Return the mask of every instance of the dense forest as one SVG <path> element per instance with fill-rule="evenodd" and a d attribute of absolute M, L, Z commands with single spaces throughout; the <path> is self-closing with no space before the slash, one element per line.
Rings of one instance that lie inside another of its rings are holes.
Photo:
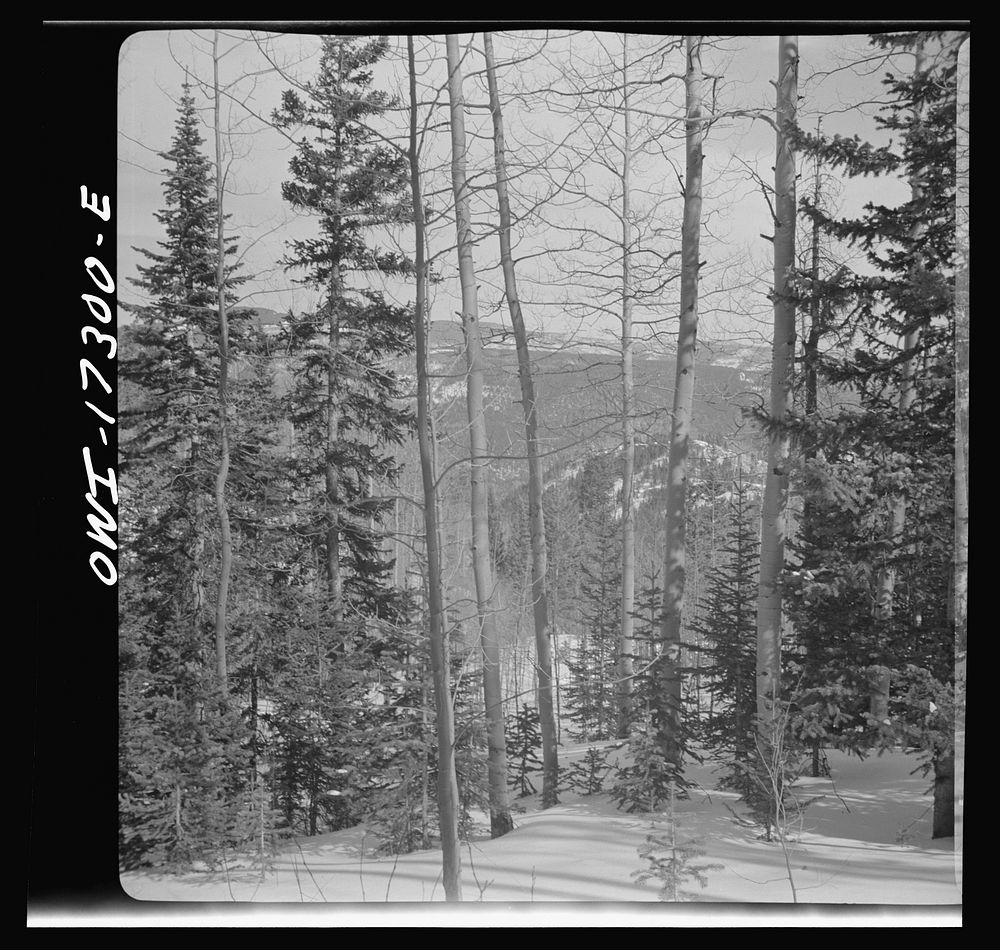
<path fill-rule="evenodd" d="M 959 97 L 962 32 L 894 32 L 854 38 L 853 58 L 828 72 L 868 76 L 867 101 L 826 109 L 799 75 L 818 73 L 798 36 L 770 38 L 770 75 L 735 86 L 714 68 L 742 38 L 540 31 L 420 37 L 326 34 L 293 70 L 276 35 L 210 31 L 183 33 L 198 55 L 191 70 L 177 66 L 170 142 L 146 142 L 160 176 L 156 232 L 119 303 L 119 846 L 121 871 L 208 872 L 241 864 L 264 877 L 289 843 L 362 826 L 377 856 L 435 852 L 447 901 L 478 896 L 470 842 L 510 836 L 526 811 L 604 795 L 623 813 L 664 822 L 635 856 L 636 876 L 677 901 L 681 882 L 713 873 L 676 841 L 675 812 L 706 790 L 691 770 L 706 763 L 761 847 L 786 849 L 803 782 L 828 775 L 834 753 L 867 762 L 902 753 L 927 790 L 933 839 L 960 838 L 968 578 L 968 114 Z M 268 267 L 299 294 L 284 310 L 263 294 L 257 240 L 235 213 L 261 129 L 283 144 L 280 199 L 296 222 Z M 756 161 L 714 157 L 749 127 L 767 127 L 773 147 Z M 762 309 L 766 318 L 729 333 L 713 316 Z M 825 131 L 851 110 L 869 117 L 865 135 Z M 247 92 L 262 75 L 280 94 L 272 109 Z M 262 68 L 237 74 L 228 52 L 251 49 Z M 737 217 L 751 230 L 753 253 L 732 251 Z"/>

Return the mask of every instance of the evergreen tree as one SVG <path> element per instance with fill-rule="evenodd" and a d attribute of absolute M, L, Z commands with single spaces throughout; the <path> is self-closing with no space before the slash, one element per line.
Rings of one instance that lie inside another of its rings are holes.
<path fill-rule="evenodd" d="M 882 655 L 879 650 L 880 631 L 871 608 L 875 578 L 872 565 L 881 544 L 882 513 L 871 504 L 858 504 L 856 499 L 872 498 L 874 471 L 857 456 L 853 439 L 842 447 L 827 432 L 822 457 L 809 461 L 804 485 L 808 501 L 800 533 L 791 546 L 799 562 L 784 582 L 793 634 L 786 671 L 788 692 L 791 699 L 790 724 L 796 740 L 811 748 L 814 774 L 821 770 L 820 749 L 831 746 L 860 754 L 878 742 L 877 731 L 868 727 L 869 687 L 868 668 Z"/>
<path fill-rule="evenodd" d="M 621 577 L 620 553 L 615 540 L 620 534 L 612 506 L 612 456 L 603 456 L 589 461 L 583 472 L 578 492 L 582 523 L 586 526 L 585 557 L 580 574 L 581 635 L 566 664 L 573 678 L 565 691 L 569 712 L 567 718 L 575 724 L 577 736 L 585 741 L 610 739 L 615 735 L 617 719 L 616 690 L 620 617 Z"/>
<path fill-rule="evenodd" d="M 463 840 L 468 840 L 476 830 L 475 812 L 489 814 L 489 796 L 487 766 L 487 741 L 481 670 L 471 671 L 463 668 L 461 658 L 453 654 L 453 669 L 455 724 L 455 766 L 458 789 L 459 813 L 459 834 Z"/>
<path fill-rule="evenodd" d="M 184 84 L 170 150 L 160 155 L 166 161 L 163 210 L 155 216 L 167 233 L 160 253 L 139 249 L 151 263 L 141 268 L 137 286 L 149 296 L 146 304 L 129 306 L 136 318 L 120 355 L 120 373 L 125 384 L 121 442 L 123 550 L 120 592 L 120 840 L 123 864 L 187 864 L 196 859 L 214 860 L 223 848 L 237 846 L 244 836 L 237 819 L 250 785 L 244 725 L 215 680 L 207 589 L 211 582 L 208 510 L 214 480 L 215 422 L 212 395 L 219 370 L 215 345 L 217 289 L 216 205 L 211 162 L 204 156 L 194 97 Z M 246 334 L 233 333 L 237 345 Z"/>
<path fill-rule="evenodd" d="M 437 808 L 437 783 L 432 779 L 437 770 L 437 751 L 429 706 L 432 687 L 430 680 L 430 660 L 427 649 L 421 649 L 405 654 L 380 689 L 383 701 L 366 718 L 369 735 L 365 743 L 379 755 L 377 769 L 371 769 L 370 789 L 366 797 L 366 811 L 370 827 L 381 837 L 383 850 L 394 855 L 431 847 L 432 837 L 439 835 Z"/>
<path fill-rule="evenodd" d="M 654 570 L 648 577 L 636 601 L 633 647 L 633 711 L 635 716 L 630 733 L 619 756 L 610 795 L 628 812 L 651 812 L 659 810 L 676 794 L 685 796 L 688 783 L 676 761 L 665 753 L 656 727 L 657 717 L 662 707 L 657 703 L 661 681 L 657 673 L 662 655 L 661 623 L 662 613 L 662 590 L 659 583 L 659 571 Z M 696 725 L 690 704 L 682 702 L 672 733 L 682 758 L 701 760 L 690 744 Z M 686 667 L 676 667 L 682 673 L 690 672 Z"/>
<path fill-rule="evenodd" d="M 296 608 L 290 619 L 294 642 L 286 652 L 272 727 L 279 740 L 276 779 L 290 821 L 298 811 L 312 834 L 361 820 L 379 792 L 380 736 L 371 728 L 386 710 L 373 711 L 373 684 L 390 679 L 399 659 L 394 631 L 409 625 L 412 606 L 391 581 L 392 559 L 383 542 L 392 501 L 384 498 L 400 472 L 396 452 L 409 430 L 412 414 L 402 405 L 403 388 L 390 362 L 412 346 L 412 313 L 389 304 L 375 282 L 407 274 L 411 264 L 402 255 L 379 246 L 408 213 L 407 166 L 403 153 L 384 144 L 373 128 L 395 102 L 373 86 L 373 68 L 389 49 L 385 37 L 325 36 L 317 77 L 296 91 L 286 91 L 273 118 L 280 127 L 305 132 L 289 165 L 291 178 L 282 184 L 282 196 L 296 209 L 314 216 L 319 224 L 316 237 L 291 242 L 284 263 L 320 294 L 316 312 L 289 317 L 285 331 L 292 381 L 285 403 L 295 436 L 284 461 L 282 507 Z"/>
<path fill-rule="evenodd" d="M 654 731 L 652 714 L 647 714 L 645 719 L 636 722 L 627 741 L 627 754 L 619 761 L 610 795 L 618 803 L 618 807 L 630 812 L 648 813 L 658 811 L 680 789 L 686 788 L 686 782 L 674 763 L 665 756 Z"/>
<path fill-rule="evenodd" d="M 405 220 L 407 212 L 407 167 L 403 153 L 386 146 L 372 127 L 394 103 L 384 92 L 372 88 L 374 66 L 389 49 L 386 37 L 326 36 L 323 42 L 319 73 L 301 92 L 286 91 L 274 118 L 281 127 L 310 130 L 312 137 L 303 137 L 289 167 L 293 178 L 282 185 L 283 197 L 296 208 L 318 217 L 319 235 L 290 243 L 286 267 L 305 272 L 300 281 L 319 290 L 322 300 L 316 312 L 290 321 L 289 344 L 296 357 L 296 384 L 290 396 L 290 415 L 297 433 L 291 468 L 301 490 L 305 523 L 299 526 L 322 554 L 334 640 L 371 617 L 394 615 L 393 600 L 385 594 L 390 563 L 380 547 L 380 521 L 392 504 L 374 497 L 373 486 L 392 482 L 399 470 L 392 449 L 404 439 L 412 415 L 401 406 L 401 384 L 388 359 L 407 352 L 412 344 L 412 313 L 388 303 L 371 278 L 405 274 L 411 266 L 401 254 L 373 244 L 386 229 Z"/>
<path fill-rule="evenodd" d="M 509 777 L 509 783 L 517 792 L 520 798 L 536 793 L 537 789 L 531 779 L 531 773 L 540 771 L 542 766 L 537 754 L 541 747 L 540 720 L 538 710 L 529 704 L 518 704 L 516 715 L 508 717 L 506 732 L 507 742 L 507 755 L 512 773 Z"/>
<path fill-rule="evenodd" d="M 609 748 L 589 747 L 582 759 L 572 762 L 565 774 L 566 787 L 577 791 L 585 795 L 597 794 L 603 791 L 605 778 L 613 770 L 613 766 L 609 763 Z"/>
<path fill-rule="evenodd" d="M 724 759 L 724 785 L 747 795 L 754 784 L 747 772 L 756 758 L 756 616 L 758 544 L 755 513 L 748 496 L 741 468 L 728 494 L 728 528 L 723 536 L 720 551 L 722 560 L 708 572 L 707 589 L 702 601 L 699 621 L 694 630 L 704 638 L 704 650 L 708 664 L 704 675 L 711 698 L 710 712 L 701 729 L 705 744 Z"/>
<path fill-rule="evenodd" d="M 637 722 L 644 722 L 654 714 L 656 704 L 657 678 L 656 671 L 659 646 L 659 630 L 662 601 L 662 591 L 660 583 L 662 568 L 653 568 L 645 579 L 636 599 L 633 654 L 634 681 L 633 686 L 633 705 Z"/>
<path fill-rule="evenodd" d="M 855 139 L 828 139 L 800 134 L 802 147 L 853 176 L 897 172 L 911 182 L 911 198 L 892 208 L 871 203 L 857 219 L 838 220 L 805 200 L 803 209 L 829 233 L 864 250 L 875 274 L 841 273 L 828 282 L 800 281 L 806 301 L 811 293 L 852 314 L 853 348 L 829 347 L 815 357 L 819 379 L 854 393 L 857 402 L 801 424 L 819 451 L 806 469 L 809 489 L 823 501 L 825 518 L 849 518 L 859 527 L 850 565 L 842 557 L 795 581 L 802 603 L 836 597 L 839 615 L 819 610 L 811 637 L 837 643 L 861 630 L 860 649 L 871 691 L 882 696 L 867 719 L 874 734 L 866 744 L 917 734 L 936 773 L 935 835 L 951 835 L 946 804 L 952 760 L 952 726 L 946 722 L 932 739 L 925 731 L 926 710 L 911 709 L 906 697 L 913 695 L 911 665 L 922 667 L 942 691 L 952 688 L 954 651 L 947 592 L 951 570 L 953 469 L 956 54 L 962 33 L 912 33 L 874 36 L 873 44 L 893 52 L 914 52 L 917 66 L 909 75 L 889 75 L 885 81 L 889 101 L 878 121 L 897 138 L 882 148 Z M 835 539 L 816 530 L 812 547 Z"/>

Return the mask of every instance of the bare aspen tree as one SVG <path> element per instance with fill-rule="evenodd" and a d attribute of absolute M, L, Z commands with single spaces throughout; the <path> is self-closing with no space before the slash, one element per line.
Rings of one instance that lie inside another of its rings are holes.
<path fill-rule="evenodd" d="M 497 85 L 495 59 L 491 33 L 484 32 L 484 43 L 490 103 L 494 132 L 494 149 L 500 226 L 498 231 L 505 293 L 515 336 L 524 421 L 528 472 L 528 493 L 531 564 L 531 587 L 536 650 L 537 694 L 543 757 L 542 807 L 548 807 L 557 803 L 558 757 L 552 686 L 552 645 L 550 633 L 547 588 L 547 555 L 544 512 L 542 502 L 544 487 L 538 440 L 537 404 L 527 337 L 517 285 L 511 246 L 511 217 L 502 112 Z"/>
<path fill-rule="evenodd" d="M 622 35 L 622 89 L 624 118 L 621 221 L 622 231 L 621 261 L 622 267 L 621 365 L 622 369 L 622 451 L 621 596 L 617 700 L 617 734 L 620 739 L 629 735 L 631 716 L 632 656 L 634 648 L 635 558 L 635 511 L 634 488 L 635 450 L 633 339 L 633 291 L 630 255 L 634 238 L 631 216 L 631 178 L 632 150 L 628 76 L 628 36 Z"/>
<path fill-rule="evenodd" d="M 675 52 L 684 46 L 681 38 L 671 37 L 636 43 L 632 35 L 596 36 L 596 58 L 578 54 L 562 70 L 569 92 L 543 96 L 544 109 L 566 116 L 575 129 L 554 151 L 549 173 L 554 183 L 552 199 L 537 207 L 535 215 L 551 232 L 569 243 L 552 251 L 554 266 L 545 287 L 564 289 L 567 312 L 579 317 L 581 328 L 594 319 L 615 324 L 615 336 L 599 344 L 609 356 L 595 360 L 607 382 L 615 381 L 617 396 L 605 389 L 605 412 L 587 423 L 600 421 L 600 439 L 611 447 L 613 430 L 617 465 L 619 510 L 615 618 L 615 669 L 607 684 L 612 707 L 612 730 L 618 737 L 627 737 L 634 722 L 632 691 L 634 679 L 636 579 L 641 552 L 637 551 L 637 455 L 641 441 L 657 441 L 654 426 L 665 410 L 636 384 L 636 370 L 643 370 L 644 351 L 654 340 L 650 328 L 666 319 L 663 315 L 669 283 L 680 275 L 670 262 L 679 257 L 673 216 L 667 206 L 678 197 L 662 175 L 664 153 L 684 121 L 667 91 L 684 76 L 669 67 Z"/>
<path fill-rule="evenodd" d="M 784 423 L 792 406 L 792 374 L 796 332 L 795 309 L 789 284 L 790 271 L 795 262 L 796 194 L 796 165 L 792 139 L 796 118 L 798 58 L 798 36 L 786 35 L 778 37 L 778 61 L 775 123 L 777 128 L 776 141 L 774 212 L 773 332 L 770 401 L 771 430 L 762 514 L 761 556 L 758 593 L 756 687 L 758 727 L 765 750 L 770 741 L 780 683 L 782 621 L 782 599 L 779 583 L 784 564 L 787 516 L 790 442 Z"/>
<path fill-rule="evenodd" d="M 457 35 L 448 33 L 446 41 L 452 148 L 452 178 L 456 216 L 457 241 L 467 373 L 467 406 L 469 422 L 471 485 L 472 556 L 483 667 L 484 694 L 488 749 L 488 774 L 491 832 L 494 839 L 513 829 L 509 806 L 498 631 L 495 618 L 496 602 L 490 557 L 488 513 L 488 449 L 483 400 L 483 361 L 478 309 L 478 296 L 472 249 L 470 191 L 466 175 L 466 142 L 462 80 Z"/>
<path fill-rule="evenodd" d="M 686 42 L 686 163 L 682 236 L 681 294 L 673 407 L 667 481 L 666 522 L 666 544 L 661 632 L 661 664 L 658 674 L 658 700 L 661 706 L 660 739 L 670 762 L 679 766 L 681 755 L 680 731 L 681 677 L 679 669 L 687 560 L 686 516 L 689 448 L 693 404 L 698 321 L 699 259 L 702 195 L 703 142 L 701 36 L 688 36 Z"/>
<path fill-rule="evenodd" d="M 227 605 L 233 557 L 230 520 L 225 495 L 230 462 L 230 438 L 228 416 L 229 331 L 226 304 L 224 214 L 224 172 L 222 158 L 222 135 L 220 119 L 220 103 L 218 31 L 214 31 L 212 45 L 215 159 L 216 163 L 217 245 L 217 301 L 219 324 L 219 354 L 220 362 L 218 392 L 220 455 L 215 488 L 215 497 L 220 529 L 220 570 L 215 623 L 215 643 L 217 675 L 223 692 L 228 691 L 226 646 Z"/>
<path fill-rule="evenodd" d="M 435 704 L 435 722 L 438 756 L 438 809 L 442 848 L 444 890 L 448 901 L 462 901 L 461 861 L 458 828 L 458 790 L 455 766 L 455 728 L 451 695 L 447 630 L 442 585 L 436 474 L 434 469 L 431 446 L 430 414 L 431 410 L 427 368 L 427 266 L 425 258 L 425 223 L 418 154 L 416 73 L 413 39 L 410 35 L 407 39 L 410 103 L 409 157 L 415 235 L 415 263 L 416 299 L 414 320 L 416 344 L 417 384 L 417 430 L 423 493 L 430 632 L 430 647 Z"/>

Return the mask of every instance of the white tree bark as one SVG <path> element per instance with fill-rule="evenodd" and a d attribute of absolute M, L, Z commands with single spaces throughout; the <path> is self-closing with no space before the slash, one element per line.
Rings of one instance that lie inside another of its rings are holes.
<path fill-rule="evenodd" d="M 552 645 L 550 632 L 547 587 L 547 553 L 543 504 L 544 487 L 537 432 L 537 405 L 526 331 L 517 286 L 511 247 L 511 218 L 502 113 L 497 85 L 495 61 L 491 33 L 484 32 L 484 41 L 490 102 L 494 131 L 494 147 L 500 227 L 499 236 L 505 291 L 515 337 L 526 439 L 531 565 L 531 586 L 536 652 L 537 692 L 543 759 L 542 807 L 548 807 L 557 803 L 558 757 L 552 686 Z"/>
<path fill-rule="evenodd" d="M 682 236 L 681 294 L 670 449 L 668 463 L 666 514 L 666 535 L 660 666 L 658 678 L 661 709 L 660 737 L 669 760 L 680 765 L 680 734 L 681 677 L 679 669 L 686 575 L 687 538 L 686 529 L 687 465 L 694 391 L 698 319 L 699 262 L 703 153 L 701 36 L 688 36 L 686 42 L 686 166 Z"/>
<path fill-rule="evenodd" d="M 616 731 L 619 738 L 627 738 L 630 729 L 634 639 L 635 565 L 635 513 L 634 490 L 635 444 L 633 352 L 633 318 L 634 290 L 632 285 L 631 254 L 634 240 L 631 213 L 631 178 L 632 152 L 628 78 L 628 55 L 627 34 L 623 34 L 622 77 L 624 125 L 622 182 L 622 313 L 621 352 L 622 374 L 622 455 L 621 592 Z"/>
<path fill-rule="evenodd" d="M 466 172 L 466 140 L 462 80 L 457 35 L 447 34 L 446 42 L 452 147 L 452 177 L 455 203 L 459 269 L 467 368 L 467 404 L 470 434 L 472 553 L 484 678 L 484 694 L 486 713 L 491 834 L 495 838 L 512 830 L 507 779 L 505 737 L 500 669 L 499 637 L 495 620 L 496 602 L 490 558 L 488 515 L 488 452 L 483 399 L 483 367 L 476 280 L 472 250 L 470 198 Z"/>
<path fill-rule="evenodd" d="M 430 616 L 430 647 L 435 704 L 435 724 L 438 754 L 438 808 L 442 850 L 444 888 L 447 901 L 462 901 L 461 861 L 458 828 L 459 803 L 454 750 L 455 734 L 450 682 L 449 654 L 443 592 L 438 527 L 437 485 L 431 448 L 430 401 L 427 368 L 426 311 L 427 301 L 427 267 L 425 257 L 425 225 L 418 155 L 416 71 L 412 35 L 407 38 L 410 100 L 410 126 L 409 155 L 416 249 L 415 254 L 416 288 L 415 326 L 417 373 L 417 429 L 424 502 L 423 506 L 427 565 L 427 593 Z"/>
<path fill-rule="evenodd" d="M 774 728 L 775 703 L 780 692 L 782 601 L 779 583 L 784 564 L 788 492 L 789 436 L 780 429 L 792 405 L 792 373 L 796 331 L 794 306 L 788 285 L 789 271 L 795 261 L 796 187 L 795 157 L 790 136 L 796 118 L 798 55 L 798 36 L 779 36 L 776 110 L 775 213 L 773 296 L 773 333 L 770 414 L 776 429 L 771 433 L 762 514 L 762 533 L 758 599 L 756 684 L 758 729 L 765 749 L 769 744 Z"/>

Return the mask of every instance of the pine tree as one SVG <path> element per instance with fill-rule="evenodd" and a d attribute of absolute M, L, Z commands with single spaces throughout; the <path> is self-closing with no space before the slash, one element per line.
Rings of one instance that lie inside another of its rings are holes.
<path fill-rule="evenodd" d="M 636 601 L 633 652 L 633 705 L 637 722 L 644 722 L 655 714 L 657 704 L 658 682 L 657 670 L 660 652 L 660 629 L 662 613 L 662 588 L 660 582 L 663 569 L 651 569 L 638 593 Z"/>
<path fill-rule="evenodd" d="M 303 137 L 290 164 L 292 179 L 282 184 L 282 195 L 296 208 L 318 217 L 319 235 L 290 243 L 286 267 L 305 272 L 300 281 L 319 290 L 322 299 L 316 313 L 290 320 L 289 345 L 296 358 L 296 384 L 290 396 L 290 417 L 295 425 L 296 441 L 291 467 L 301 490 L 307 522 L 301 526 L 321 554 L 334 642 L 364 624 L 364 618 L 394 615 L 393 598 L 385 594 L 390 565 L 380 546 L 380 521 L 391 504 L 373 497 L 373 484 L 391 483 L 399 471 L 391 448 L 400 444 L 411 423 L 411 414 L 401 406 L 401 383 L 387 360 L 408 351 L 412 344 L 412 313 L 389 304 L 370 278 L 406 274 L 411 266 L 403 256 L 373 243 L 384 230 L 407 219 L 407 167 L 403 153 L 386 146 L 371 125 L 395 103 L 386 93 L 372 88 L 374 66 L 389 49 L 386 37 L 326 36 L 323 42 L 319 74 L 300 92 L 286 91 L 274 118 L 281 127 L 309 129 L 313 137 Z"/>
<path fill-rule="evenodd" d="M 292 381 L 284 403 L 295 434 L 285 458 L 280 489 L 292 607 L 271 725 L 276 741 L 275 779 L 288 821 L 301 822 L 312 833 L 342 827 L 364 817 L 378 793 L 381 737 L 371 728 L 386 710 L 372 711 L 372 685 L 390 678 L 398 660 L 394 630 L 408 626 L 413 606 L 392 584 L 392 559 L 384 544 L 386 516 L 393 506 L 384 489 L 394 484 L 400 468 L 396 453 L 412 422 L 392 360 L 412 346 L 412 312 L 389 303 L 375 285 L 384 277 L 402 277 L 411 270 L 408 259 L 385 247 L 392 228 L 408 219 L 408 168 L 404 153 L 385 144 L 372 128 L 395 101 L 373 86 L 373 68 L 389 49 L 386 37 L 325 36 L 317 77 L 296 91 L 286 91 L 273 118 L 281 128 L 303 131 L 281 194 L 295 208 L 317 219 L 317 236 L 290 242 L 284 264 L 320 295 L 315 312 L 289 316 L 284 330 Z"/>
<path fill-rule="evenodd" d="M 944 691 L 954 684 L 954 641 L 947 607 L 952 558 L 952 521 L 954 410 L 954 312 L 956 56 L 963 33 L 918 33 L 874 36 L 874 45 L 897 53 L 914 52 L 916 67 L 911 74 L 888 76 L 885 83 L 889 101 L 878 122 L 897 139 L 879 148 L 856 139 L 828 139 L 800 134 L 800 145 L 851 175 L 899 173 L 911 183 L 911 197 L 894 208 L 870 204 L 857 219 L 839 220 L 806 201 L 803 209 L 829 233 L 864 250 L 875 275 L 845 273 L 811 290 L 854 314 L 854 351 L 830 349 L 818 356 L 817 371 L 824 382 L 853 391 L 859 403 L 810 422 L 819 453 L 808 474 L 831 512 L 844 511 L 863 528 L 853 567 L 835 561 L 828 573 L 800 584 L 803 600 L 837 587 L 849 591 L 860 612 L 843 620 L 868 630 L 866 670 L 872 695 L 870 722 L 882 742 L 917 733 L 936 773 L 935 835 L 949 835 L 949 776 L 953 768 L 951 723 L 945 723 L 932 739 L 924 728 L 927 710 L 913 710 L 907 699 L 913 692 L 910 665 L 920 665 Z"/>
<path fill-rule="evenodd" d="M 596 794 L 604 791 L 604 781 L 613 768 L 609 761 L 609 748 L 589 747 L 581 760 L 573 761 L 565 773 L 565 786 L 586 795 Z"/>
<path fill-rule="evenodd" d="M 705 872 L 712 870 L 723 870 L 726 866 L 719 864 L 695 864 L 695 859 L 704 855 L 697 839 L 681 838 L 678 833 L 680 821 L 676 812 L 674 796 L 669 797 L 665 818 L 666 828 L 660 829 L 654 819 L 643 846 L 638 849 L 639 857 L 648 863 L 646 867 L 630 875 L 639 882 L 654 880 L 660 885 L 659 900 L 674 902 L 684 900 L 687 894 L 682 888 L 689 880 L 695 880 L 703 889 L 709 884 Z"/>
<path fill-rule="evenodd" d="M 458 789 L 459 818 L 458 825 L 460 837 L 466 841 L 477 831 L 475 813 L 489 814 L 489 796 L 487 754 L 487 734 L 481 670 L 470 671 L 463 668 L 458 650 L 453 655 L 453 665 L 455 732 L 455 767 Z"/>
<path fill-rule="evenodd" d="M 537 789 L 531 779 L 531 773 L 541 771 L 542 765 L 537 753 L 541 747 L 540 720 L 538 710 L 529 704 L 523 703 L 518 705 L 516 715 L 508 717 L 506 730 L 507 744 L 507 756 L 510 769 L 509 783 L 517 792 L 520 798 L 536 793 Z"/>
<path fill-rule="evenodd" d="M 663 754 L 662 746 L 657 740 L 651 714 L 644 719 L 636 722 L 627 741 L 627 755 L 619 761 L 610 794 L 620 807 L 629 812 L 651 813 L 659 810 L 678 790 L 687 787 L 675 764 Z"/>
<path fill-rule="evenodd" d="M 629 812 L 655 812 L 677 794 L 684 796 L 689 785 L 676 758 L 665 752 L 658 720 L 663 707 L 660 701 L 662 680 L 658 669 L 663 655 L 662 626 L 663 598 L 659 571 L 653 571 L 647 578 L 638 596 L 634 616 L 633 661 L 634 677 L 632 697 L 635 716 L 630 733 L 619 756 L 610 795 Z M 701 759 L 690 746 L 696 726 L 690 705 L 682 701 L 671 722 L 672 749 L 683 759 Z M 675 664 L 673 668 L 682 674 L 689 673 L 688 669 Z"/>
<path fill-rule="evenodd" d="M 565 690 L 569 711 L 566 717 L 576 725 L 576 735 L 586 741 L 612 739 L 617 731 L 617 692 L 621 583 L 620 557 L 615 554 L 619 529 L 612 509 L 611 494 L 613 457 L 603 456 L 589 461 L 582 474 L 578 494 L 582 522 L 587 525 L 586 556 L 580 572 L 581 635 L 566 664 L 573 678 Z"/>
<path fill-rule="evenodd" d="M 389 675 L 379 686 L 383 702 L 367 712 L 365 745 L 377 752 L 377 762 L 369 763 L 369 791 L 365 797 L 366 813 L 369 826 L 382 840 L 382 850 L 395 855 L 431 847 L 432 838 L 439 835 L 437 783 L 431 780 L 438 767 L 432 720 L 428 707 L 431 693 L 430 660 L 427 649 L 421 648 L 412 652 L 406 651 L 398 655 Z"/>
<path fill-rule="evenodd" d="M 217 289 L 216 205 L 211 164 L 204 154 L 194 97 L 184 84 L 171 149 L 160 156 L 165 160 L 164 209 L 155 216 L 167 233 L 160 253 L 139 249 L 151 263 L 141 268 L 137 286 L 149 296 L 145 304 L 127 306 L 136 315 L 119 359 L 125 389 L 121 446 L 123 533 L 120 644 L 120 840 L 123 864 L 187 864 L 199 858 L 213 862 L 223 848 L 239 846 L 241 801 L 250 787 L 244 725 L 221 691 L 214 670 L 207 589 L 211 582 L 208 511 L 214 480 L 215 425 L 212 395 L 219 370 L 215 345 Z"/>
<path fill-rule="evenodd" d="M 725 773 L 722 785 L 747 794 L 753 784 L 747 772 L 756 756 L 756 687 L 755 683 L 757 574 L 758 544 L 755 516 L 741 468 L 728 494 L 728 527 L 723 537 L 720 552 L 722 560 L 708 572 L 705 594 L 701 604 L 700 619 L 693 631 L 703 636 L 708 667 L 703 674 L 712 699 L 711 712 L 702 727 L 705 744 L 723 758 Z"/>

